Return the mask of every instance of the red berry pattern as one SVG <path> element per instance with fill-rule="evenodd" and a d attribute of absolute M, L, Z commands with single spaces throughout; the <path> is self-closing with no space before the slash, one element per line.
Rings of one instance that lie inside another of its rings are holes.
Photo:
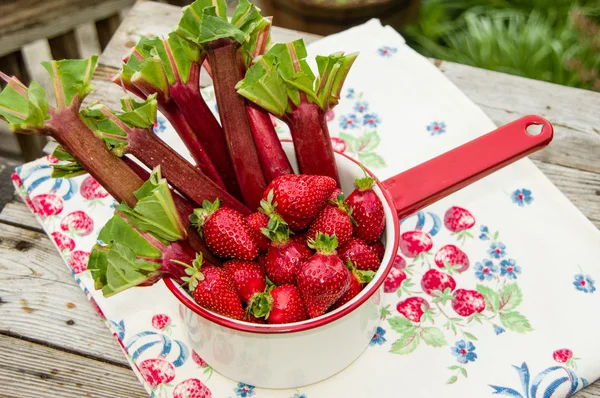
<path fill-rule="evenodd" d="M 403 270 L 406 266 L 406 261 L 400 255 L 396 255 L 391 269 L 384 282 L 384 292 L 388 293 L 392 293 L 397 291 L 401 286 L 402 282 L 407 279 L 407 275 Z"/>
<path fill-rule="evenodd" d="M 75 274 L 81 273 L 87 269 L 87 265 L 89 258 L 90 254 L 91 253 L 79 250 L 75 250 L 77 251 L 72 252 L 68 262 Z"/>
<path fill-rule="evenodd" d="M 173 391 L 173 398 L 212 398 L 212 394 L 209 388 L 198 379 L 196 378 L 192 378 L 183 381 L 177 385 Z"/>
<path fill-rule="evenodd" d="M 396 307 L 397 311 L 403 315 L 407 319 L 411 321 L 416 323 L 420 322 L 422 317 L 424 313 L 423 306 L 429 309 L 429 303 L 424 299 L 420 297 L 410 297 L 405 300 L 398 303 Z"/>
<path fill-rule="evenodd" d="M 573 352 L 569 349 L 560 349 L 553 352 L 553 358 L 556 362 L 561 363 L 565 363 L 570 359 L 573 357 Z"/>
<path fill-rule="evenodd" d="M 447 210 L 444 216 L 444 224 L 447 229 L 452 232 L 460 232 L 469 229 L 474 226 L 476 221 L 473 215 L 467 210 L 463 208 L 457 206 L 453 206 Z"/>
<path fill-rule="evenodd" d="M 468 256 L 460 249 L 454 245 L 450 244 L 440 248 L 436 253 L 434 257 L 434 261 L 437 266 L 441 268 L 444 268 L 446 264 L 452 267 L 455 267 L 456 271 L 460 273 L 464 272 L 468 269 L 470 264 Z"/>
<path fill-rule="evenodd" d="M 47 193 L 49 194 L 42 194 L 35 196 L 31 199 L 31 202 L 35 211 L 40 217 L 45 218 L 51 216 L 57 215 L 61 213 L 64 207 L 63 201 L 58 195 Z"/>
<path fill-rule="evenodd" d="M 65 250 L 69 252 L 73 251 L 75 248 L 75 241 L 70 237 L 60 232 L 54 232 L 50 234 L 52 238 L 58 247 L 61 252 L 65 251 Z"/>
<path fill-rule="evenodd" d="M 457 289 L 454 293 L 454 298 L 452 301 L 452 307 L 457 314 L 461 316 L 466 317 L 474 314 L 475 313 L 481 313 L 486 307 L 485 299 L 482 294 L 474 290 L 461 289 Z"/>
<path fill-rule="evenodd" d="M 168 383 L 174 379 L 176 375 L 174 366 L 169 362 L 163 359 L 157 358 L 145 360 L 138 365 L 138 367 L 142 375 L 152 388 L 154 388 L 163 383 Z"/>
<path fill-rule="evenodd" d="M 72 234 L 80 236 L 85 236 L 90 235 L 93 231 L 94 227 L 94 223 L 92 219 L 86 212 L 82 211 L 75 211 L 65 216 L 61 221 L 60 226 L 63 231 L 67 231 Z"/>
<path fill-rule="evenodd" d="M 109 193 L 91 176 L 87 176 L 81 184 L 80 189 L 80 193 L 83 198 L 87 200 L 101 199 L 107 197 Z"/>
<path fill-rule="evenodd" d="M 433 243 L 432 239 L 429 234 L 421 231 L 409 231 L 401 234 L 400 243 L 400 249 L 403 255 L 409 258 L 416 258 L 419 254 L 427 252 L 433 247 Z"/>
<path fill-rule="evenodd" d="M 434 295 L 434 291 L 443 291 L 448 288 L 452 291 L 456 288 L 456 283 L 453 277 L 446 273 L 433 269 L 426 271 L 421 280 L 421 286 L 424 292 L 429 295 Z"/>
<path fill-rule="evenodd" d="M 162 330 L 169 326 L 171 323 L 171 319 L 168 315 L 164 314 L 158 314 L 153 316 L 152 321 L 152 325 L 155 329 Z"/>

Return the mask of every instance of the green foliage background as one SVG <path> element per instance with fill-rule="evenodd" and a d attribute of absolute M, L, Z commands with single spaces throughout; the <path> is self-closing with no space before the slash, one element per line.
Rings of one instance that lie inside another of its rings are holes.
<path fill-rule="evenodd" d="M 600 90 L 600 0 L 575 1 L 564 0 L 422 0 L 420 19 L 415 25 L 408 26 L 404 32 L 410 45 L 424 55 L 488 69 L 581 88 Z"/>

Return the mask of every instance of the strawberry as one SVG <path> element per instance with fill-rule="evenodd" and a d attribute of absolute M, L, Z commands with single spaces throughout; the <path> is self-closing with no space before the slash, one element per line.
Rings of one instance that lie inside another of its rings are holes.
<path fill-rule="evenodd" d="M 259 255 L 256 260 L 257 264 L 258 264 L 262 271 L 266 273 L 266 255 L 262 254 L 264 255 Z"/>
<path fill-rule="evenodd" d="M 297 287 L 289 284 L 280 286 L 267 288 L 265 292 L 259 295 L 255 296 L 249 309 L 254 316 L 266 319 L 269 324 L 280 324 L 298 322 L 308 319 L 306 309 L 300 293 Z"/>
<path fill-rule="evenodd" d="M 413 258 L 417 257 L 421 253 L 427 252 L 433 247 L 433 242 L 431 238 L 427 233 L 420 231 L 409 231 L 401 234 L 400 247 L 402 254 L 409 258 Z"/>
<path fill-rule="evenodd" d="M 472 227 L 476 223 L 475 219 L 471 213 L 467 210 L 461 207 L 453 206 L 446 211 L 444 218 L 444 224 L 447 229 L 452 232 L 460 232 L 468 229 Z"/>
<path fill-rule="evenodd" d="M 451 292 L 456 288 L 456 283 L 453 277 L 448 274 L 434 269 L 429 269 L 423 276 L 421 280 L 421 286 L 424 292 L 429 295 L 435 296 L 434 291 L 438 291 L 442 292 L 449 287 Z"/>
<path fill-rule="evenodd" d="M 188 276 L 182 278 L 189 288 L 195 301 L 200 305 L 209 310 L 231 318 L 240 320 L 244 319 L 245 315 L 240 298 L 237 293 L 235 283 L 229 276 L 228 272 L 221 268 L 208 264 L 203 264 L 203 258 L 201 254 L 197 254 L 191 266 L 187 266 L 185 271 Z"/>
<path fill-rule="evenodd" d="M 457 289 L 454 293 L 454 298 L 452 301 L 452 307 L 458 315 L 466 317 L 471 315 L 475 313 L 481 313 L 486 307 L 485 300 L 483 296 L 478 292 L 473 290 L 461 289 Z"/>
<path fill-rule="evenodd" d="M 403 270 L 406 266 L 406 261 L 400 255 L 396 255 L 391 268 L 384 282 L 384 292 L 389 293 L 396 292 L 400 287 L 403 281 L 407 279 L 407 275 Z"/>
<path fill-rule="evenodd" d="M 60 232 L 53 232 L 51 235 L 54 241 L 58 247 L 61 252 L 65 251 L 65 250 L 69 252 L 73 251 L 75 247 L 75 241 L 71 238 L 64 234 Z"/>
<path fill-rule="evenodd" d="M 569 349 L 560 349 L 553 352 L 553 358 L 556 362 L 561 363 L 565 363 L 570 360 L 573 356 L 573 352 Z"/>
<path fill-rule="evenodd" d="M 307 309 L 309 317 L 313 318 L 321 315 L 347 292 L 350 286 L 351 280 L 351 275 L 340 258 L 336 254 L 336 250 L 338 242 L 336 237 L 318 233 L 315 240 L 309 240 L 309 246 L 318 251 L 302 265 L 297 276 L 297 284 Z"/>
<path fill-rule="evenodd" d="M 334 303 L 332 310 L 340 307 L 352 300 L 356 296 L 358 295 L 365 285 L 371 281 L 375 275 L 374 271 L 367 270 L 367 271 L 357 269 L 357 267 L 352 261 L 348 260 L 346 266 L 350 270 L 352 277 L 349 289 L 346 292 L 339 300 Z"/>
<path fill-rule="evenodd" d="M 460 249 L 456 246 L 451 244 L 441 247 L 436 253 L 434 257 L 435 264 L 440 268 L 444 268 L 446 264 L 447 264 L 454 268 L 457 272 L 461 273 L 465 271 L 469 268 L 470 263 L 468 258 L 466 254 Z"/>
<path fill-rule="evenodd" d="M 175 367 L 169 362 L 160 358 L 155 358 L 151 359 L 147 359 L 140 363 L 138 367 L 145 380 L 150 384 L 151 388 L 154 388 L 161 384 L 171 382 L 175 377 Z"/>
<path fill-rule="evenodd" d="M 301 264 L 312 256 L 312 251 L 304 244 L 290 239 L 289 234 L 289 228 L 283 224 L 270 225 L 275 229 L 267 229 L 263 232 L 268 235 L 272 241 L 272 243 L 268 250 L 265 261 L 266 273 L 269 278 L 275 285 L 296 284 L 296 278 Z"/>
<path fill-rule="evenodd" d="M 345 244 L 352 236 L 353 226 L 352 213 L 352 209 L 343 202 L 342 196 L 338 197 L 338 198 L 336 207 L 326 206 L 319 214 L 315 220 L 311 225 L 307 235 L 307 239 L 315 239 L 318 232 L 328 235 L 335 235 L 338 241 L 340 246 Z"/>
<path fill-rule="evenodd" d="M 84 199 L 89 200 L 95 200 L 104 198 L 108 196 L 108 192 L 100 185 L 94 177 L 88 176 L 82 181 L 80 188 L 80 194 Z"/>
<path fill-rule="evenodd" d="M 181 382 L 174 388 L 173 393 L 173 398 L 212 398 L 212 394 L 209 388 L 205 385 L 199 379 L 195 378 L 191 378 Z"/>
<path fill-rule="evenodd" d="M 152 317 L 152 322 L 151 320 L 152 326 L 156 329 L 160 330 L 164 329 L 169 326 L 171 322 L 171 318 L 168 315 L 164 314 L 157 314 Z"/>
<path fill-rule="evenodd" d="M 397 311 L 401 313 L 405 318 L 411 321 L 416 323 L 420 322 L 424 312 L 423 305 L 425 308 L 429 308 L 429 303 L 424 299 L 420 297 L 413 296 L 408 298 L 403 301 L 399 302 L 396 307 Z"/>
<path fill-rule="evenodd" d="M 68 261 L 73 271 L 77 274 L 82 272 L 86 270 L 90 254 L 91 253 L 83 251 L 77 250 L 72 252 L 70 257 Z"/>
<path fill-rule="evenodd" d="M 357 238 L 353 238 L 341 247 L 338 252 L 339 257 L 345 262 L 352 261 L 358 270 L 371 271 L 377 271 L 380 265 L 380 261 L 378 257 L 365 242 Z"/>
<path fill-rule="evenodd" d="M 373 244 L 370 245 L 371 250 L 376 254 L 380 261 L 382 261 L 385 253 L 385 247 L 382 242 L 378 240 L 378 241 Z"/>
<path fill-rule="evenodd" d="M 94 231 L 94 220 L 84 211 L 79 210 L 68 214 L 64 217 L 60 223 L 60 228 L 64 231 L 69 231 L 69 233 L 79 236 L 86 236 L 90 234 Z"/>
<path fill-rule="evenodd" d="M 190 221 L 193 225 L 197 226 L 209 249 L 216 255 L 220 257 L 231 258 L 235 258 L 243 260 L 252 260 L 258 256 L 258 248 L 252 236 L 252 233 L 243 215 L 237 211 L 226 207 L 220 207 L 220 200 L 218 199 L 212 203 L 206 200 L 203 203 L 203 207 L 194 209 L 194 213 L 190 216 Z"/>
<path fill-rule="evenodd" d="M 385 215 L 381 201 L 373 189 L 374 183 L 374 179 L 369 176 L 365 173 L 365 177 L 356 179 L 355 184 L 357 188 L 347 197 L 346 202 L 353 210 L 352 216 L 356 222 L 354 228 L 354 235 L 359 238 L 368 243 L 375 243 L 381 236 L 385 226 Z"/>
<path fill-rule="evenodd" d="M 336 187 L 332 192 L 327 201 L 326 206 L 332 207 L 336 207 L 337 203 L 337 198 L 338 200 L 339 195 L 343 195 L 343 191 L 339 188 Z"/>
<path fill-rule="evenodd" d="M 54 194 L 48 193 L 46 194 L 41 194 L 34 197 L 31 200 L 36 213 L 43 218 L 60 214 L 64 207 L 62 199 L 58 196 Z"/>
<path fill-rule="evenodd" d="M 240 260 L 231 260 L 223 264 L 223 268 L 228 274 L 235 285 L 239 296 L 244 303 L 248 303 L 254 294 L 263 292 L 266 288 L 265 275 L 263 271 L 256 262 Z"/>
<path fill-rule="evenodd" d="M 246 217 L 246 221 L 248 225 L 253 238 L 256 244 L 260 253 L 266 253 L 270 242 L 268 238 L 262 233 L 262 228 L 267 228 L 268 224 L 270 218 L 264 212 L 258 211 L 247 216 Z"/>
<path fill-rule="evenodd" d="M 308 233 L 294 233 L 296 234 L 290 236 L 290 240 L 291 240 L 307 248 L 308 248 L 307 243 L 307 238 L 306 234 Z"/>
<path fill-rule="evenodd" d="M 303 230 L 314 220 L 325 205 L 327 200 L 337 185 L 334 179 L 326 176 L 293 174 L 278 177 L 270 183 L 265 192 L 263 199 L 267 200 L 272 190 L 273 203 L 276 207 L 276 211 L 290 227 L 293 231 Z"/>
<path fill-rule="evenodd" d="M 251 323 L 260 324 L 264 324 L 266 323 L 264 319 L 263 318 L 259 318 L 253 315 L 254 314 L 247 313 L 246 316 L 245 321 Z"/>

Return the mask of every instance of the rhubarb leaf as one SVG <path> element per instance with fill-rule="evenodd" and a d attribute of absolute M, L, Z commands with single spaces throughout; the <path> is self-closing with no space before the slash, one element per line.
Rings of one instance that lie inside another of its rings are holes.
<path fill-rule="evenodd" d="M 245 79 L 239 82 L 236 86 L 238 93 L 274 115 L 278 117 L 284 117 L 288 105 L 288 92 L 284 81 L 282 77 L 275 68 L 275 65 L 268 65 L 266 60 L 263 58 L 249 69 L 246 74 Z"/>
<path fill-rule="evenodd" d="M 11 130 L 23 132 L 32 131 L 36 131 L 42 128 L 45 120 L 49 119 L 47 98 L 45 92 L 38 83 L 32 82 L 29 88 L 25 87 L 17 78 L 13 77 L 8 79 L 6 87 L 0 93 L 0 117 L 8 122 Z"/>
<path fill-rule="evenodd" d="M 138 89 L 147 95 L 157 93 L 166 100 L 169 96 L 169 82 L 162 61 L 158 55 L 148 58 L 141 62 L 139 71 L 134 73 L 131 78 L 131 83 Z"/>
<path fill-rule="evenodd" d="M 78 108 L 84 98 L 92 91 L 93 87 L 91 83 L 92 77 L 97 65 L 98 56 L 94 55 L 87 59 L 81 60 L 65 60 L 42 62 L 42 66 L 47 70 L 52 79 L 57 105 L 58 109 L 74 106 Z"/>
<path fill-rule="evenodd" d="M 324 57 L 318 56 L 317 61 L 319 72 L 319 77 L 317 80 L 317 94 L 322 104 L 328 109 L 332 108 L 339 103 L 342 88 L 350 69 L 357 57 L 359 53 L 353 53 L 345 55 L 341 52 Z"/>
<path fill-rule="evenodd" d="M 131 127 L 145 128 L 147 129 L 152 127 L 156 122 L 157 103 L 156 99 L 156 95 L 150 95 L 146 101 L 138 102 L 129 96 L 123 97 L 121 100 L 122 108 L 124 112 L 123 114 L 118 114 L 117 117 L 122 121 Z"/>
<path fill-rule="evenodd" d="M 82 119 L 95 134 L 104 141 L 108 149 L 116 155 L 120 157 L 124 155 L 128 146 L 127 137 L 127 132 L 110 117 L 115 115 L 105 106 L 101 104 L 93 104 L 83 109 L 80 113 Z"/>
<path fill-rule="evenodd" d="M 187 84 L 190 78 L 191 69 L 193 64 L 198 64 L 198 69 L 199 71 L 201 61 L 204 59 L 204 53 L 200 47 L 189 42 L 173 32 L 172 31 L 169 35 L 167 40 L 163 42 L 172 57 L 172 60 L 175 64 L 177 75 L 183 84 Z M 169 75 L 169 80 L 171 84 L 175 84 L 176 79 L 175 75 L 172 81 Z M 161 57 L 166 65 L 168 60 Z"/>
<path fill-rule="evenodd" d="M 104 226 L 101 230 L 98 236 L 98 241 L 106 245 L 109 245 L 116 241 L 129 247 L 135 252 L 137 256 L 148 258 L 160 258 L 162 255 L 161 251 L 155 246 L 149 242 L 120 216 L 116 213 Z"/>
<path fill-rule="evenodd" d="M 106 280 L 108 289 L 103 288 L 103 292 L 104 296 L 108 297 L 114 294 L 140 284 L 148 279 L 148 274 L 159 269 L 161 264 L 156 262 L 152 262 L 136 258 L 135 252 L 128 247 L 117 242 L 115 242 L 112 246 L 106 257 L 107 261 Z"/>
<path fill-rule="evenodd" d="M 176 29 L 176 33 L 186 39 L 198 44 L 205 44 L 220 39 L 228 38 L 236 41 L 241 44 L 245 43 L 248 39 L 248 35 L 227 21 L 226 10 L 226 5 L 224 0 L 197 0 L 189 6 L 183 9 L 183 15 Z"/>
<path fill-rule="evenodd" d="M 107 269 L 108 265 L 107 255 L 110 248 L 108 247 L 104 247 L 96 243 L 92 249 L 90 256 L 88 260 L 87 270 L 89 270 L 94 281 L 94 285 L 96 289 L 101 289 L 107 285 L 106 274 Z"/>
<path fill-rule="evenodd" d="M 262 54 L 269 39 L 271 21 L 260 14 L 260 10 L 254 5 L 247 0 L 240 0 L 234 12 L 231 20 L 231 24 L 248 35 L 248 40 L 242 45 L 242 53 L 246 65 L 249 65 L 257 51 Z"/>
<path fill-rule="evenodd" d="M 52 171 L 51 178 L 70 178 L 85 174 L 88 173 L 87 172 L 80 163 L 76 161 L 74 157 L 66 151 L 64 149 L 60 144 L 55 149 L 51 155 L 59 160 L 59 162 L 52 165 Z"/>
<path fill-rule="evenodd" d="M 186 235 L 186 231 L 180 220 L 179 215 L 177 211 L 166 179 L 161 178 L 159 166 L 152 173 L 150 177 L 134 194 L 138 200 L 134 208 L 132 209 L 124 203 L 117 206 L 116 210 L 125 214 L 129 223 L 143 231 L 151 234 L 157 239 L 164 243 L 171 242 L 183 239 Z"/>

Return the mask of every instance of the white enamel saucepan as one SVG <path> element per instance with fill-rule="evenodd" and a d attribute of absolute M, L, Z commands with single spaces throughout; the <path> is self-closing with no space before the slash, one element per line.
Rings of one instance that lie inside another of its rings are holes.
<path fill-rule="evenodd" d="M 297 323 L 278 325 L 262 325 L 233 320 L 199 307 L 185 290 L 172 280 L 165 280 L 167 286 L 182 304 L 189 345 L 216 371 L 234 380 L 263 388 L 293 388 L 321 381 L 341 371 L 359 357 L 369 344 L 380 321 L 381 299 L 384 280 L 390 269 L 398 249 L 400 235 L 399 220 L 484 177 L 495 171 L 544 147 L 553 139 L 553 128 L 548 121 L 538 116 L 526 116 L 415 167 L 377 184 L 374 189 L 384 205 L 386 224 L 383 239 L 385 254 L 375 278 L 352 300 L 340 308 L 316 318 Z M 353 191 L 355 178 L 363 175 L 360 165 L 354 160 L 342 154 L 335 153 L 342 189 L 347 194 Z M 292 142 L 284 142 L 284 149 L 294 165 L 295 159 Z M 538 126 L 537 133 L 530 133 L 532 124 Z"/>

